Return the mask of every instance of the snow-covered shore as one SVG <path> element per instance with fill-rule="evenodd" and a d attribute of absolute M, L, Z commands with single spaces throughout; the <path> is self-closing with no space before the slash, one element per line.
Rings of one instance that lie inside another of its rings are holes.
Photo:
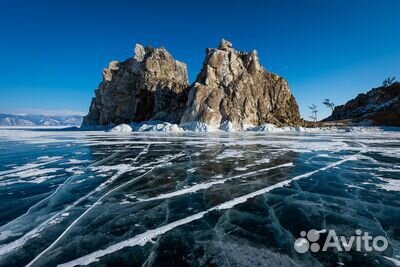
<path fill-rule="evenodd" d="M 144 132 L 170 132 L 174 133 L 187 132 L 254 132 L 277 133 L 310 133 L 333 132 L 352 132 L 357 133 L 383 131 L 400 131 L 400 127 L 383 127 L 361 126 L 354 126 L 338 127 L 334 126 L 324 127 L 293 127 L 289 126 L 283 127 L 279 127 L 273 124 L 263 124 L 259 126 L 250 125 L 246 125 L 241 129 L 234 128 L 231 122 L 222 123 L 219 128 L 199 122 L 195 122 L 182 124 L 179 125 L 166 122 L 154 121 L 148 121 L 140 123 L 122 124 L 112 127 L 100 129 L 115 133 Z M 98 128 L 94 128 L 95 130 L 101 130 Z"/>

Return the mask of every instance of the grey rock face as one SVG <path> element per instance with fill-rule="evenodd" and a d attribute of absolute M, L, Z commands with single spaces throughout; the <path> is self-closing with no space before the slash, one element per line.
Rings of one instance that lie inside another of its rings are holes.
<path fill-rule="evenodd" d="M 111 61 L 108 67 L 103 70 L 103 80 L 95 92 L 95 96 L 92 100 L 88 115 L 84 117 L 83 126 L 116 124 L 155 119 L 172 122 L 178 122 L 182 115 L 187 99 L 188 78 L 186 66 L 184 63 L 174 60 L 165 48 L 153 48 L 136 45 L 134 58 L 127 59 L 123 62 Z"/>
<path fill-rule="evenodd" d="M 202 69 L 195 82 L 190 88 L 187 106 L 180 123 L 199 121 L 217 127 L 227 121 L 231 121 L 235 128 L 241 129 L 246 125 L 259 125 L 265 123 L 271 123 L 279 125 L 300 125 L 301 121 L 297 104 L 289 89 L 287 82 L 277 75 L 267 72 L 260 64 L 256 50 L 247 53 L 238 51 L 232 48 L 232 43 L 222 39 L 218 49 L 206 49 L 206 57 Z"/>

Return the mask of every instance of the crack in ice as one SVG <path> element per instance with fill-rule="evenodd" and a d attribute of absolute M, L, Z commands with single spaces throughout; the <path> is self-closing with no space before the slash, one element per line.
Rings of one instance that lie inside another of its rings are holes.
<path fill-rule="evenodd" d="M 148 171 L 143 174 L 116 187 L 107 192 L 103 195 L 91 206 L 86 210 L 66 228 L 62 234 L 49 246 L 39 254 L 29 263 L 25 266 L 31 266 L 43 255 L 57 244 L 59 240 L 61 240 L 63 236 L 65 236 L 72 227 L 77 223 L 90 211 L 96 206 L 101 203 L 101 199 L 102 200 L 107 196 L 112 193 L 137 180 L 151 172 L 155 169 L 162 166 L 166 163 L 169 162 L 174 159 L 181 157 L 185 155 L 184 153 L 180 153 L 169 157 L 165 157 L 168 158 L 163 160 L 164 157 L 158 162 L 155 163 L 161 163 L 158 165 L 156 165 L 152 167 Z M 124 170 L 116 173 L 115 175 L 118 177 L 124 173 L 133 169 L 137 169 L 139 167 L 133 167 L 133 168 L 126 171 Z"/>
<path fill-rule="evenodd" d="M 111 178 L 99 185 L 98 187 L 77 200 L 72 204 L 67 206 L 66 208 L 58 212 L 49 218 L 33 229 L 24 234 L 23 236 L 7 244 L 0 245 L 0 255 L 7 254 L 17 248 L 23 245 L 30 239 L 34 237 L 43 230 L 45 226 L 58 217 L 63 213 L 73 208 L 80 203 L 95 193 L 99 191 L 98 188 L 102 188 L 108 184 L 110 180 L 114 180 L 124 173 L 138 168 L 132 166 L 132 169 L 126 169 L 126 171 L 122 173 L 118 173 L 114 174 Z M 50 195 L 29 208 L 27 212 L 10 222 L 0 228 L 3 229 L 10 225 L 11 223 L 16 221 L 29 214 L 32 210 L 34 208 L 53 196 L 66 184 L 73 178 L 77 175 L 72 175 L 62 184 Z M 107 160 L 113 159 L 122 152 L 126 151 L 130 147 L 128 147 L 123 150 L 115 153 L 103 159 L 93 163 L 84 169 L 92 168 L 97 166 Z M 147 153 L 150 145 L 149 145 L 141 151 L 138 155 L 142 155 Z M 137 160 L 140 157 L 136 157 Z M 0 233 L 5 232 L 1 231 Z"/>
<path fill-rule="evenodd" d="M 65 263 L 57 265 L 60 267 L 71 267 L 81 265 L 87 265 L 99 261 L 99 258 L 113 253 L 127 247 L 131 247 L 139 245 L 142 246 L 153 239 L 180 226 L 193 222 L 202 218 L 207 214 L 213 211 L 218 210 L 230 209 L 239 204 L 246 202 L 247 200 L 266 193 L 274 189 L 283 187 L 288 185 L 292 182 L 304 178 L 309 177 L 316 173 L 330 169 L 351 160 L 355 160 L 357 158 L 357 154 L 343 159 L 316 170 L 300 175 L 296 176 L 292 178 L 261 189 L 212 207 L 206 210 L 154 229 L 145 232 L 129 239 L 117 243 L 110 246 L 105 249 L 102 249 Z"/>
<path fill-rule="evenodd" d="M 289 167 L 293 166 L 293 163 L 286 163 L 284 164 L 278 165 L 273 167 L 262 169 L 255 171 L 226 178 L 206 183 L 202 183 L 191 186 L 190 187 L 175 191 L 170 193 L 162 194 L 158 196 L 150 198 L 144 199 L 138 199 L 138 202 L 148 202 L 150 201 L 166 199 L 178 196 L 182 196 L 182 195 L 194 193 L 198 191 L 207 189 L 215 185 L 219 184 L 223 184 L 228 181 L 238 178 L 242 178 L 258 174 L 272 170 L 280 168 Z"/>

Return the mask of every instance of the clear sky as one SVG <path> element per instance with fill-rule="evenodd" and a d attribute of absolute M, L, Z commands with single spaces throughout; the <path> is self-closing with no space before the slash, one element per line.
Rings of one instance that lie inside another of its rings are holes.
<path fill-rule="evenodd" d="M 337 104 L 342 104 L 359 93 L 381 84 L 382 80 L 388 76 L 400 77 L 400 0 L 363 1 L 353 0 L 285 0 L 255 1 L 121 1 L 115 0 L 81 1 L 33 1 L 7 0 L 2 2 L 0 10 L 0 112 L 28 112 L 57 111 L 61 113 L 74 111 L 86 113 L 94 90 L 101 80 L 102 69 L 112 60 L 123 60 L 133 55 L 134 43 L 140 43 L 156 47 L 164 46 L 176 59 L 187 62 L 190 82 L 194 81 L 204 59 L 206 47 L 216 47 L 222 37 L 230 40 L 239 51 L 257 49 L 262 64 L 269 70 L 286 78 L 299 104 L 302 115 L 307 118 L 309 114 L 307 106 L 314 103 L 320 107 L 320 117 L 330 114 L 321 103 L 325 97 Z"/>

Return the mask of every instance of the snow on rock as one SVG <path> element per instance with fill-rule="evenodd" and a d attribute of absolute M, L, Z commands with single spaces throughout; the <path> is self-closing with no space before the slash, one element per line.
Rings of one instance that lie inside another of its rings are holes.
<path fill-rule="evenodd" d="M 348 127 L 344 129 L 345 132 L 360 133 L 374 132 L 378 132 L 381 130 L 377 127 Z"/>
<path fill-rule="evenodd" d="M 126 124 L 121 124 L 117 126 L 116 126 L 109 131 L 112 132 L 116 132 L 121 133 L 128 132 L 132 132 L 132 130 L 131 126 L 130 126 Z"/>
<path fill-rule="evenodd" d="M 299 132 L 304 132 L 307 130 L 305 128 L 300 126 L 301 127 L 296 127 L 296 131 Z"/>
<path fill-rule="evenodd" d="M 202 132 L 209 132 L 218 131 L 218 128 L 216 128 L 212 126 L 201 122 L 195 121 L 193 122 L 189 122 L 181 124 L 180 125 L 185 131 Z"/>
<path fill-rule="evenodd" d="M 235 127 L 233 123 L 229 121 L 223 121 L 218 127 L 216 126 L 197 121 L 180 124 L 181 125 L 155 120 L 149 120 L 141 123 L 121 124 L 110 129 L 109 132 L 171 132 L 175 133 L 186 132 L 240 132 L 244 131 L 247 132 L 278 133 L 354 133 L 359 134 L 384 131 L 400 131 L 400 127 L 373 127 L 369 126 L 335 127 L 332 126 L 328 127 L 315 127 L 311 128 L 301 127 L 290 127 L 292 126 L 279 127 L 273 124 L 268 123 L 257 126 L 248 124 L 241 125 L 241 129 Z M 91 129 L 94 130 L 101 130 L 99 129 Z"/>
<path fill-rule="evenodd" d="M 228 121 L 225 121 L 221 123 L 220 128 L 220 129 L 228 132 L 233 132 L 237 130 L 234 127 L 232 122 Z"/>
<path fill-rule="evenodd" d="M 293 127 L 278 128 L 276 125 L 272 124 L 263 124 L 259 126 L 251 127 L 247 128 L 247 131 L 265 132 L 281 132 L 290 131 L 294 129 Z"/>
<path fill-rule="evenodd" d="M 176 124 L 174 124 L 166 122 L 159 122 L 161 123 L 155 122 L 147 122 L 150 124 L 144 123 L 137 125 L 135 125 L 134 130 L 142 132 L 143 131 L 147 131 L 166 132 L 180 132 L 184 131 L 183 129 Z"/>

